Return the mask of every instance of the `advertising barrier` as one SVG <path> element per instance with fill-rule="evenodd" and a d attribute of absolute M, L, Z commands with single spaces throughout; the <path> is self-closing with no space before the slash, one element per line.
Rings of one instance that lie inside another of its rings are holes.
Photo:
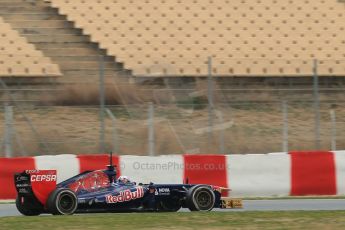
<path fill-rule="evenodd" d="M 345 151 L 324 151 L 302 152 L 297 151 L 287 153 L 252 154 L 234 155 L 200 154 L 168 155 L 152 157 L 146 156 L 113 156 L 113 164 L 117 166 L 118 176 L 125 175 L 139 183 L 183 183 L 198 184 L 202 183 L 231 188 L 230 196 L 243 197 L 303 196 L 310 195 L 345 195 Z M 57 183 L 58 183 L 87 170 L 102 169 L 109 163 L 109 156 L 105 154 L 81 154 L 75 155 L 40 156 L 21 158 L 0 158 L 0 199 L 14 199 L 16 195 L 13 179 L 14 173 L 27 169 L 32 170 L 57 170 Z"/>

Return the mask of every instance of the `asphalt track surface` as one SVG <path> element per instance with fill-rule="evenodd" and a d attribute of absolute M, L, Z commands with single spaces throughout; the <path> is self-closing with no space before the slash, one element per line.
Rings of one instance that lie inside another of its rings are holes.
<path fill-rule="evenodd" d="M 214 211 L 219 212 L 232 212 L 255 211 L 286 211 L 301 210 L 305 211 L 332 210 L 345 210 L 345 199 L 284 199 L 280 200 L 243 200 L 244 209 L 214 209 Z M 14 204 L 0 204 L 0 217 L 13 216 L 19 216 L 21 215 L 17 210 Z M 181 212 L 188 212 L 188 209 L 182 209 Z"/>

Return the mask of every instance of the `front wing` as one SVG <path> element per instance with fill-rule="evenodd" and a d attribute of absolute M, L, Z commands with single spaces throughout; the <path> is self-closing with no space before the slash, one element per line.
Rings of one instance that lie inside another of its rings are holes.
<path fill-rule="evenodd" d="M 220 208 L 225 209 L 244 208 L 243 207 L 243 200 L 238 198 L 222 197 L 221 196 L 221 201 Z"/>

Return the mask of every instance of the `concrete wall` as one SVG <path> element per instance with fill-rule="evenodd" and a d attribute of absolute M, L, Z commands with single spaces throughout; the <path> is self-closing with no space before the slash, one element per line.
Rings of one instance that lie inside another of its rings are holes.
<path fill-rule="evenodd" d="M 169 155 L 153 157 L 141 156 L 114 156 L 113 161 L 118 167 L 118 175 L 127 175 L 134 181 L 146 183 L 152 182 L 157 183 L 183 183 L 188 177 L 189 183 L 204 183 L 227 187 L 232 189 L 230 196 L 241 197 L 302 196 L 307 195 L 345 195 L 345 151 L 328 152 L 323 150 L 316 152 L 298 152 L 259 154 L 236 155 Z M 95 155 L 72 155 L 40 156 L 24 158 L 0 158 L 0 199 L 13 199 L 16 195 L 12 175 L 25 169 L 56 169 L 58 173 L 58 183 L 86 170 L 103 169 L 108 163 L 108 156 L 103 154 Z"/>

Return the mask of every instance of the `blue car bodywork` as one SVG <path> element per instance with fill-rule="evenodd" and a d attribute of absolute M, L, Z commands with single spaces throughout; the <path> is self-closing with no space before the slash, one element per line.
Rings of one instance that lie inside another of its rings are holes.
<path fill-rule="evenodd" d="M 221 197 L 222 192 L 230 190 L 217 186 L 202 184 L 156 184 L 152 183 L 146 184 L 131 182 L 124 183 L 116 181 L 116 168 L 111 164 L 104 170 L 100 170 L 88 171 L 77 175 L 58 184 L 52 184 L 57 175 L 50 175 L 52 170 L 27 170 L 21 173 L 16 174 L 14 178 L 18 195 L 16 201 L 17 208 L 23 215 L 38 215 L 42 213 L 51 213 L 57 215 L 67 215 L 75 213 L 90 212 L 130 212 L 153 211 L 177 211 L 181 208 L 187 208 L 193 211 L 209 211 L 215 208 L 233 208 L 242 206 L 241 200 Z"/>

